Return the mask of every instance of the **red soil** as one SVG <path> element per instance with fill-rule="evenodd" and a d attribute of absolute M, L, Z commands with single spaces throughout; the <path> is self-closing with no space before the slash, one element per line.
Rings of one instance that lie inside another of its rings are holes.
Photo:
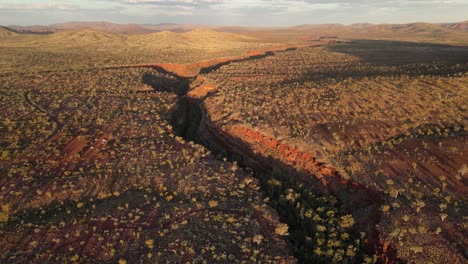
<path fill-rule="evenodd" d="M 85 159 L 91 160 L 94 156 L 96 156 L 107 143 L 111 138 L 112 140 L 112 135 L 102 135 L 102 136 L 95 140 L 94 144 L 90 147 L 83 153 L 82 158 Z"/>
<path fill-rule="evenodd" d="M 85 139 L 80 137 L 81 136 L 77 136 L 72 139 L 72 141 L 62 150 L 62 154 L 64 154 L 64 157 L 61 162 L 65 162 L 71 159 L 83 149 L 88 143 L 89 142 Z"/>
<path fill-rule="evenodd" d="M 467 138 L 451 137 L 446 138 L 422 139 L 408 139 L 392 148 L 386 148 L 384 152 L 380 153 L 376 158 L 389 161 L 379 165 L 378 170 L 382 172 L 397 183 L 402 183 L 408 181 L 407 175 L 413 175 L 411 176 L 428 186 L 432 190 L 439 187 L 441 182 L 440 176 L 446 177 L 445 182 L 449 184 L 441 190 L 448 194 L 461 200 L 468 195 L 468 189 L 465 183 L 467 179 L 462 180 L 455 177 L 459 175 L 460 164 L 465 164 L 468 153 L 468 147 L 462 142 Z M 364 176 L 371 178 L 372 176 L 368 174 Z"/>

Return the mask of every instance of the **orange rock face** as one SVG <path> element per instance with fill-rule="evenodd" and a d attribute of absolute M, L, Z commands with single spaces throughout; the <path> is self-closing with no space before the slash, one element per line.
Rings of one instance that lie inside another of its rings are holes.
<path fill-rule="evenodd" d="M 210 84 L 203 84 L 188 92 L 187 95 L 189 98 L 198 99 L 204 98 L 209 93 L 217 90 L 218 88 L 217 86 Z"/>

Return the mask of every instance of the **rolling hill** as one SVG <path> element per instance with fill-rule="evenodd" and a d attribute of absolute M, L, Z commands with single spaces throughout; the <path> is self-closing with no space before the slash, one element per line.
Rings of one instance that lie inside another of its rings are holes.
<path fill-rule="evenodd" d="M 0 37 L 12 36 L 16 35 L 16 33 L 10 29 L 6 27 L 0 26 Z"/>
<path fill-rule="evenodd" d="M 468 21 L 463 21 L 465 22 L 454 23 L 440 24 L 441 26 L 442 27 L 447 29 L 456 30 L 467 32 L 468 30 Z"/>
<path fill-rule="evenodd" d="M 121 35 L 104 32 L 85 29 L 86 30 L 72 31 L 68 31 L 51 34 L 49 39 L 53 41 L 70 42 L 75 43 L 106 42 L 104 43 L 113 42 L 121 42 L 126 40 L 127 38 Z"/>

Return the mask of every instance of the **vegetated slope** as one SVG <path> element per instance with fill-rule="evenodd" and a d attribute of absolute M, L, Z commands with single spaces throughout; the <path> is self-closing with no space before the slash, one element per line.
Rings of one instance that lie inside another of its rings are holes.
<path fill-rule="evenodd" d="M 0 262 L 8 263 L 43 262 L 125 262 L 129 263 L 146 262 L 214 262 L 251 261 L 288 263 L 292 261 L 282 235 L 287 234 L 287 226 L 280 224 L 276 213 L 262 201 L 257 181 L 234 164 L 217 160 L 204 148 L 175 136 L 169 121 L 179 100 L 178 94 L 183 93 L 186 85 L 183 81 L 151 69 L 115 69 L 14 74 L 2 74 L 0 85 L 1 118 L 0 127 L 0 244 Z"/>
<path fill-rule="evenodd" d="M 75 46 L 90 43 L 108 44 L 114 42 L 124 42 L 127 38 L 123 36 L 115 34 L 85 29 L 86 30 L 73 31 L 61 32 L 50 35 L 50 37 L 46 40 L 53 42 L 59 42 L 53 44 L 67 45 L 71 45 Z"/>
<path fill-rule="evenodd" d="M 254 50 L 276 45 L 272 43 L 266 43 L 256 39 L 236 34 L 223 33 L 211 31 L 200 30 L 184 33 L 161 32 L 161 33 L 135 35 L 127 36 L 90 30 L 82 30 L 78 31 L 68 31 L 45 35 L 19 34 L 17 36 L 0 40 L 0 70 L 5 71 L 30 71 L 57 69 L 98 67 L 152 63 L 177 63 L 181 64 L 198 62 L 218 58 L 229 57 L 243 55 L 250 50 Z"/>
<path fill-rule="evenodd" d="M 342 209 L 352 212 L 360 230 L 366 230 L 370 224 L 376 224 L 383 252 L 390 245 L 398 250 L 398 256 L 410 262 L 464 263 L 467 246 L 465 218 L 467 211 L 466 199 L 468 179 L 466 172 L 468 150 L 466 129 L 467 71 L 466 59 L 468 52 L 466 48 L 435 45 L 369 41 L 338 45 L 327 48 L 307 48 L 280 53 L 264 59 L 230 64 L 199 78 L 203 85 L 214 87 L 203 102 L 205 137 L 211 137 L 220 145 L 236 153 L 246 153 L 243 162 L 252 163 L 252 158 L 264 164 L 282 164 L 296 169 L 292 181 L 300 181 L 307 186 L 311 184 L 295 175 L 302 172 L 316 178 L 343 204 Z M 314 258 L 326 257 L 329 249 L 334 255 L 339 247 L 323 246 L 318 225 L 313 223 L 311 233 L 305 235 L 311 246 L 319 250 L 312 253 Z M 373 205 L 380 206 L 376 211 L 365 197 L 371 196 L 341 187 L 334 181 L 337 174 L 341 180 L 350 179 L 356 185 L 362 184 L 369 191 L 378 193 Z M 304 206 L 302 202 L 290 206 Z"/>
<path fill-rule="evenodd" d="M 193 30 L 193 31 L 182 33 L 177 33 L 166 31 L 156 33 L 130 36 L 130 45 L 141 47 L 146 47 L 154 49 L 169 50 L 182 50 L 187 47 L 189 47 L 194 50 L 209 52 L 222 52 L 228 50 L 236 49 L 252 46 L 252 43 L 258 42 L 258 39 L 237 34 L 219 32 L 208 30 Z"/>

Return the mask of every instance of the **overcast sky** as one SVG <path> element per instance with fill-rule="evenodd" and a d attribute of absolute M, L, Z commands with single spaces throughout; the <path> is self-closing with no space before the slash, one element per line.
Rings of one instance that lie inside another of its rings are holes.
<path fill-rule="evenodd" d="M 57 1 L 35 0 L 26 0 L 10 1 L 0 0 L 0 25 L 31 25 L 35 24 L 44 25 L 55 23 L 71 21 L 105 21 L 121 23 L 179 23 L 223 25 L 266 26 L 287 26 L 303 24 L 336 23 L 348 24 L 361 22 L 380 23 L 435 22 L 454 22 L 468 20 L 468 0 L 336 0 L 188 0 L 65 0 Z"/>

